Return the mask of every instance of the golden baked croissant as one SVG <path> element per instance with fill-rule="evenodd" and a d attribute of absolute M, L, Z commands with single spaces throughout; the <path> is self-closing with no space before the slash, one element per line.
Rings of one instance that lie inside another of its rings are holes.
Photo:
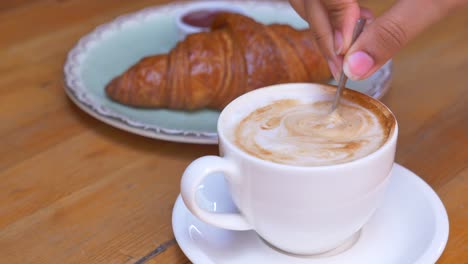
<path fill-rule="evenodd" d="M 257 88 L 274 84 L 290 82 L 312 82 L 326 80 L 331 76 L 325 60 L 321 55 L 310 34 L 305 30 L 296 30 L 287 25 L 276 24 L 267 26 L 256 22 L 252 19 L 242 15 L 229 13 L 222 13 L 216 16 L 210 31 L 189 35 L 185 40 L 180 42 L 167 54 L 162 54 L 144 58 L 121 75 L 115 78 L 107 85 L 106 90 L 107 95 L 114 100 L 123 104 L 140 107 L 160 107 L 190 110 L 205 108 L 221 109 L 234 99 L 244 93 Z"/>

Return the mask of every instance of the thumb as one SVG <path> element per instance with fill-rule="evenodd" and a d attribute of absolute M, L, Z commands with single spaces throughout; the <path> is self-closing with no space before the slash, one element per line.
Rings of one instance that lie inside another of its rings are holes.
<path fill-rule="evenodd" d="M 366 26 L 364 30 L 360 36 L 350 48 L 346 54 L 343 67 L 345 73 L 351 80 L 358 80 L 366 78 L 372 74 L 384 64 L 400 49 L 419 33 L 445 15 L 444 9 L 437 3 L 440 1 L 424 0 L 412 0 L 410 1 L 397 1 L 393 7 L 385 13 Z M 420 6 L 424 6 L 423 10 Z"/>

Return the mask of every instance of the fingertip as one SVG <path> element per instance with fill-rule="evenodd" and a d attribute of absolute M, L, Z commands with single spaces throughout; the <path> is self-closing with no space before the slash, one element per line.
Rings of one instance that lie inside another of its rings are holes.
<path fill-rule="evenodd" d="M 352 80 L 360 80 L 364 78 L 369 75 L 371 70 L 375 67 L 375 60 L 367 53 L 363 51 L 356 51 L 347 56 L 346 57 L 343 66 L 344 73 Z"/>
<path fill-rule="evenodd" d="M 331 72 L 334 78 L 334 79 L 338 81 L 340 73 L 339 74 L 338 66 L 331 60 L 327 60 L 328 65 Z"/>

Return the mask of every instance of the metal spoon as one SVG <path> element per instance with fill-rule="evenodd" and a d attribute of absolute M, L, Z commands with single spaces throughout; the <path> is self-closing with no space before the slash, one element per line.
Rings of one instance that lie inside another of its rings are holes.
<path fill-rule="evenodd" d="M 339 81 L 338 86 L 334 99 L 332 107 L 332 113 L 338 107 L 339 103 L 341 97 L 346 83 L 348 79 L 343 70 L 342 69 Z M 352 39 L 351 45 L 353 44 L 358 37 L 362 31 L 366 22 L 366 19 L 360 18 L 357 22 L 354 29 Z"/>

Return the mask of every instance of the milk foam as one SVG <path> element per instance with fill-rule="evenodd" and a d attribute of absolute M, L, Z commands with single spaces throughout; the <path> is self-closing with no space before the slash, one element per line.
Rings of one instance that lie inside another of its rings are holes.
<path fill-rule="evenodd" d="M 381 147 L 385 142 L 388 136 L 378 117 L 373 111 L 345 98 L 340 102 L 340 107 L 330 115 L 331 99 L 317 96 L 315 99 L 282 99 L 276 100 L 265 106 L 252 111 L 239 121 L 230 136 L 236 145 L 246 152 L 261 159 L 268 160 L 278 163 L 302 166 L 314 166 L 344 163 L 366 156 Z"/>

